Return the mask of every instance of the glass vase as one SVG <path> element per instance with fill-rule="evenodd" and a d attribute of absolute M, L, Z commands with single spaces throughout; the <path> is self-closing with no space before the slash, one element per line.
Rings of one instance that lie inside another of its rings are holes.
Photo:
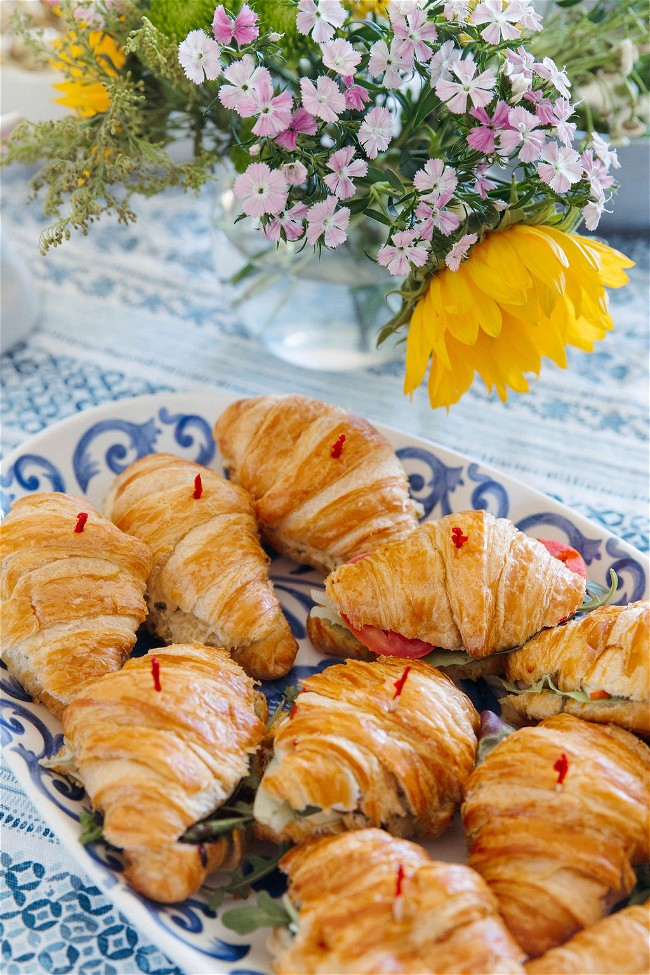
<path fill-rule="evenodd" d="M 233 286 L 235 310 L 248 335 L 257 339 L 275 356 L 295 366 L 317 370 L 350 371 L 387 362 L 402 355 L 403 343 L 390 339 L 377 348 L 378 331 L 400 307 L 400 295 L 390 294 L 401 283 L 369 257 L 384 241 L 381 225 L 362 216 L 352 216 L 348 230 L 348 239 L 335 250 L 322 249 L 320 256 L 304 241 L 274 243 L 265 239 L 253 220 L 248 218 L 235 222 L 240 209 L 232 191 L 232 178 L 222 177 L 216 183 L 212 212 L 214 259 L 220 280 Z"/>

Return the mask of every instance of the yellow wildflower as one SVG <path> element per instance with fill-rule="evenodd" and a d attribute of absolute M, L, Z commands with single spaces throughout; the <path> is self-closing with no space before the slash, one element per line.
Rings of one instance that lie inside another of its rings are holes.
<path fill-rule="evenodd" d="M 110 77 L 116 77 L 127 57 L 111 36 L 101 31 L 91 31 L 88 36 L 88 41 L 95 59 L 95 64 L 91 67 L 84 61 L 84 50 L 72 31 L 54 42 L 58 58 L 53 59 L 52 66 L 66 74 L 68 80 L 53 85 L 64 97 L 53 99 L 87 118 L 108 109 L 110 100 L 105 81 Z"/>
<path fill-rule="evenodd" d="M 451 406 L 468 390 L 477 373 L 505 402 L 508 388 L 520 393 L 530 389 L 525 373 L 539 374 L 543 357 L 549 358 L 562 368 L 566 367 L 566 347 L 570 345 L 588 352 L 613 327 L 605 287 L 619 288 L 629 280 L 623 269 L 632 267 L 634 263 L 621 253 L 600 242 L 549 227 L 517 224 L 503 231 L 489 233 L 472 251 L 456 272 L 446 268 L 436 273 L 414 310 L 407 335 L 405 393 L 411 393 L 423 381 L 430 359 L 428 390 L 431 407 Z"/>

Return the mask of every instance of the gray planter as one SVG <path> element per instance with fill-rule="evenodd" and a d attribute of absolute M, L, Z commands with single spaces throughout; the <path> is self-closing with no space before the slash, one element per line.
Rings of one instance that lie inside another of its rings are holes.
<path fill-rule="evenodd" d="M 650 227 L 650 139 L 633 139 L 628 145 L 616 148 L 621 168 L 612 172 L 620 186 L 609 207 L 613 212 L 603 214 L 596 233 L 605 236 L 611 233 L 647 234 Z"/>

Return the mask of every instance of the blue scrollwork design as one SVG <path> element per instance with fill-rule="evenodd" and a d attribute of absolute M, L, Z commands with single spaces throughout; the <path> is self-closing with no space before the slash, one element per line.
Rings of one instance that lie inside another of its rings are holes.
<path fill-rule="evenodd" d="M 501 518 L 507 517 L 510 505 L 508 493 L 502 484 L 489 475 L 481 472 L 478 464 L 472 462 L 468 467 L 468 476 L 479 485 L 471 494 L 471 509 L 489 511 L 494 517 Z M 488 497 L 490 493 L 494 498 L 492 507 Z"/>
<path fill-rule="evenodd" d="M 204 465 L 208 465 L 215 454 L 215 444 L 212 436 L 210 424 L 202 417 L 194 414 L 173 414 L 163 407 L 159 413 L 161 422 L 168 425 L 175 425 L 174 436 L 176 443 L 183 448 L 198 446 L 197 456 L 193 458 L 195 462 Z M 195 432 L 191 429 L 195 427 Z"/>
<path fill-rule="evenodd" d="M 462 477 L 463 468 L 447 466 L 430 451 L 416 447 L 399 448 L 396 452 L 408 475 L 411 496 L 423 506 L 425 518 L 429 516 L 436 506 L 440 504 L 442 516 L 450 514 L 452 509 L 449 500 L 449 495 L 458 487 L 463 484 Z"/>
<path fill-rule="evenodd" d="M 602 540 L 588 537 L 576 527 L 574 523 L 564 516 L 549 512 L 541 512 L 523 518 L 517 523 L 517 527 L 525 533 L 537 535 L 539 531 L 539 526 L 551 526 L 558 529 L 566 536 L 568 544 L 581 554 L 586 564 L 590 565 L 593 561 L 601 559 L 601 552 Z"/>
<path fill-rule="evenodd" d="M 101 469 L 100 464 L 92 458 L 89 448 L 91 443 L 100 436 L 108 433 L 126 436 L 127 444 L 115 442 L 106 450 L 105 459 L 106 466 L 113 474 L 119 474 L 135 460 L 152 452 L 160 432 L 153 418 L 139 425 L 122 419 L 103 420 L 89 428 L 80 439 L 73 453 L 73 467 L 77 480 L 83 491 L 87 490 L 89 482 Z"/>
<path fill-rule="evenodd" d="M 16 498 L 16 492 L 5 490 L 15 483 L 23 493 L 46 490 L 61 492 L 65 492 L 65 480 L 55 465 L 44 457 L 34 454 L 22 454 L 9 469 L 6 475 L 1 478 L 0 507 L 3 516 L 7 513 L 12 503 Z M 43 482 L 47 482 L 45 488 Z"/>
<path fill-rule="evenodd" d="M 619 581 L 616 600 L 616 604 L 625 604 L 646 598 L 646 589 L 647 581 L 646 572 L 643 566 L 626 552 L 622 551 L 616 538 L 610 538 L 606 544 L 606 551 L 609 556 L 615 559 L 611 566 L 618 576 Z M 626 576 L 629 581 L 630 589 L 626 588 L 625 582 Z"/>
<path fill-rule="evenodd" d="M 202 915 L 212 920 L 216 917 L 216 912 L 205 903 L 194 898 L 190 898 L 181 903 L 168 906 L 160 905 L 154 906 L 143 898 L 139 898 L 146 907 L 153 920 L 165 930 L 171 931 L 175 936 L 191 945 L 192 949 L 204 955 L 224 961 L 235 962 L 246 956 L 250 951 L 250 944 L 236 945 L 207 934 Z M 206 935 L 205 943 L 201 944 L 197 936 Z M 190 935 L 192 940 L 186 939 L 183 935 Z"/>

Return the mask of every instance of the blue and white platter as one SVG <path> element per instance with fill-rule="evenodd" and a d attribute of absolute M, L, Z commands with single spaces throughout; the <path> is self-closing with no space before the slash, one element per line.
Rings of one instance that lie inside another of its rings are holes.
<path fill-rule="evenodd" d="M 242 937 L 222 925 L 218 915 L 233 904 L 226 902 L 216 911 L 209 908 L 211 888 L 221 883 L 217 874 L 197 896 L 175 906 L 155 905 L 131 891 L 121 877 L 119 858 L 100 844 L 79 844 L 79 816 L 90 804 L 82 789 L 43 768 L 39 760 L 56 752 L 61 742 L 61 724 L 42 706 L 35 704 L 4 668 L 0 673 L 0 738 L 6 762 L 27 794 L 83 870 L 110 897 L 120 911 L 185 972 L 200 975 L 260 975 L 271 972 L 270 956 L 264 945 L 269 932 Z M 235 397 L 214 393 L 164 393 L 116 401 L 81 413 L 49 428 L 4 460 L 0 477 L 0 503 L 3 516 L 14 500 L 32 492 L 59 491 L 88 499 L 100 508 L 115 476 L 138 458 L 151 452 L 170 452 L 205 465 L 222 469 L 211 431 L 219 414 Z M 644 556 L 617 537 L 546 496 L 464 455 L 389 428 L 378 426 L 392 443 L 408 474 L 412 496 L 422 504 L 425 518 L 438 518 L 455 511 L 480 508 L 510 519 L 527 534 L 564 541 L 583 554 L 591 580 L 609 586 L 609 569 L 614 569 L 620 581 L 614 601 L 621 604 L 648 597 L 649 566 Z M 323 576 L 275 556 L 270 574 L 300 647 L 296 666 L 286 678 L 264 685 L 273 709 L 284 688 L 326 664 L 306 639 L 305 622 L 312 603 L 309 590 L 322 586 Z M 458 823 L 427 848 L 437 859 L 463 860 L 464 842 Z M 277 877 L 268 886 L 277 894 Z"/>

